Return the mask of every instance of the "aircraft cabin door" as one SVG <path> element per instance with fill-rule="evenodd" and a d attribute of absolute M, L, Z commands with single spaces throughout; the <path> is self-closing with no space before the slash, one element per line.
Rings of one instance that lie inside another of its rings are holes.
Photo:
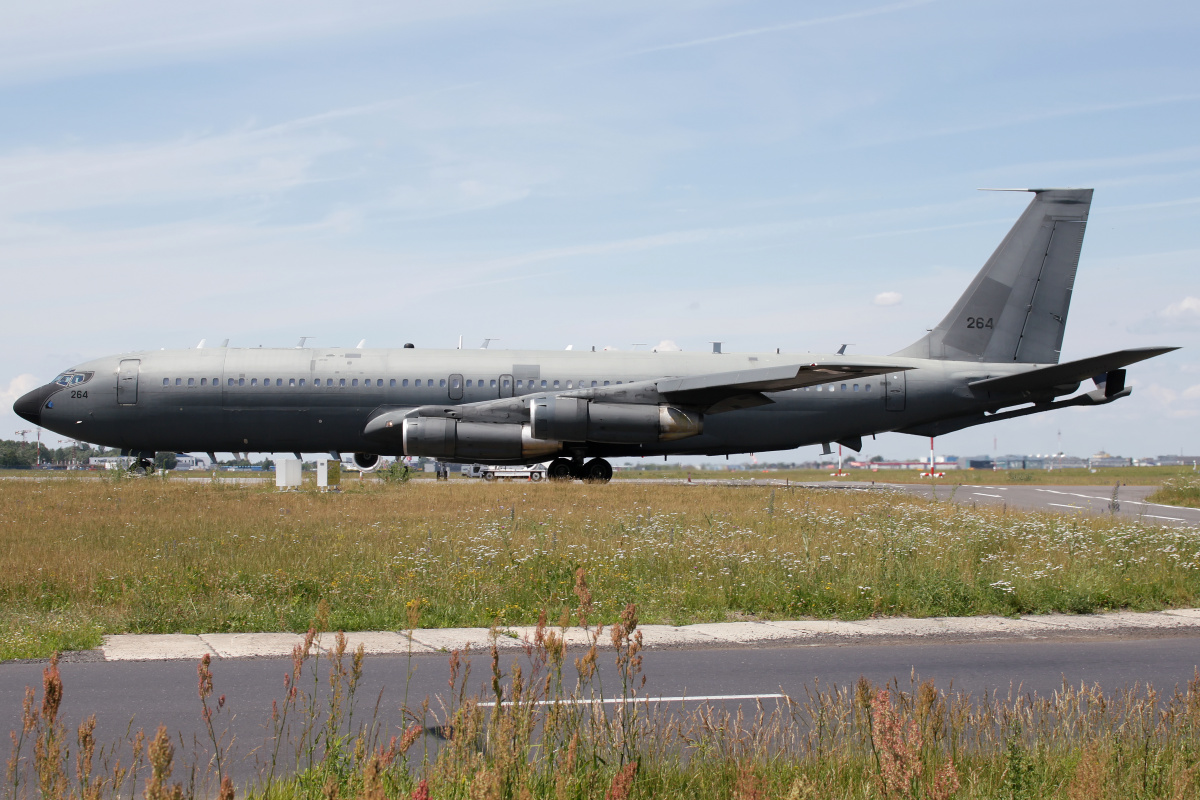
<path fill-rule="evenodd" d="M 499 376 L 499 398 L 514 397 L 514 379 L 512 374 L 503 374 Z"/>
<path fill-rule="evenodd" d="M 886 374 L 885 379 L 885 410 L 890 411 L 905 411 L 906 393 L 905 372 Z"/>
<path fill-rule="evenodd" d="M 138 391 L 138 377 L 140 369 L 140 359 L 128 359 L 120 361 L 117 384 L 117 404 L 128 405 L 136 404 Z"/>
<path fill-rule="evenodd" d="M 452 374 L 449 376 L 448 389 L 448 396 L 451 401 L 461 401 L 463 398 L 463 376 L 460 374 Z"/>

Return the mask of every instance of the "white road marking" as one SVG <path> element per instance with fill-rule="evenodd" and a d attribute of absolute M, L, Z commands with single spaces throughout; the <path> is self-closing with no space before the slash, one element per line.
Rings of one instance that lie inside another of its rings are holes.
<path fill-rule="evenodd" d="M 978 492 L 972 493 L 977 496 L 983 496 L 997 498 L 1001 498 L 1001 495 L 990 494 Z"/>
<path fill-rule="evenodd" d="M 782 699 L 786 695 L 779 693 L 762 694 L 719 695 L 639 697 L 622 698 L 591 699 L 587 698 L 537 701 L 533 704 L 539 706 L 558 704 L 565 705 L 590 705 L 595 703 L 608 704 L 620 704 L 646 702 L 705 702 L 731 700 Z M 482 708 L 495 708 L 496 702 L 484 702 L 477 705 Z M 511 701 L 502 701 L 503 706 L 513 705 Z"/>
<path fill-rule="evenodd" d="M 1075 505 L 1067 504 L 1051 503 L 1047 503 L 1047 505 L 1052 506 L 1083 510 L 1083 507 Z"/>
<path fill-rule="evenodd" d="M 1143 514 L 1140 516 L 1151 518 L 1167 520 L 1174 521 L 1186 521 L 1182 518 L 1179 518 L 1162 516 L 1147 514 Z"/>

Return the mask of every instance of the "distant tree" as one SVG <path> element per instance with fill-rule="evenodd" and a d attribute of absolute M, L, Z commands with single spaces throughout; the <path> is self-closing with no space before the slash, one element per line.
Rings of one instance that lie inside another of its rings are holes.
<path fill-rule="evenodd" d="M 177 463 L 176 453 L 170 452 L 158 452 L 154 460 L 156 468 L 169 470 L 175 468 Z"/>
<path fill-rule="evenodd" d="M 871 457 L 869 461 L 872 463 L 881 463 L 886 459 L 880 455 L 876 455 Z"/>

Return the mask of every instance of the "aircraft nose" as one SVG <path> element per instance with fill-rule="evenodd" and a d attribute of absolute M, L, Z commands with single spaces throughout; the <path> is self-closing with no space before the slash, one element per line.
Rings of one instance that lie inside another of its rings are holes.
<path fill-rule="evenodd" d="M 25 394 L 14 403 L 13 409 L 16 414 L 27 421 L 40 426 L 41 411 L 49 397 L 62 388 L 54 384 L 48 384 Z"/>

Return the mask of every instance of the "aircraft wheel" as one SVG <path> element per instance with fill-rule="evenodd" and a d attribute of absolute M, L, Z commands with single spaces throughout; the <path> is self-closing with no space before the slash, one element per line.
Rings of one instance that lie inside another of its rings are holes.
<path fill-rule="evenodd" d="M 483 473 L 484 480 L 489 481 L 493 481 L 497 478 L 494 473 L 490 471 Z"/>
<path fill-rule="evenodd" d="M 572 462 L 566 459 L 560 458 L 552 461 L 547 468 L 546 473 L 549 480 L 554 481 L 568 481 L 575 478 L 572 468 Z"/>
<path fill-rule="evenodd" d="M 532 481 L 537 482 L 541 481 L 543 476 L 541 472 L 536 471 L 531 473 L 530 477 Z"/>
<path fill-rule="evenodd" d="M 613 474 L 613 470 L 610 463 L 601 458 L 595 458 L 588 462 L 583 466 L 584 480 L 595 483 L 606 483 L 610 481 Z"/>

